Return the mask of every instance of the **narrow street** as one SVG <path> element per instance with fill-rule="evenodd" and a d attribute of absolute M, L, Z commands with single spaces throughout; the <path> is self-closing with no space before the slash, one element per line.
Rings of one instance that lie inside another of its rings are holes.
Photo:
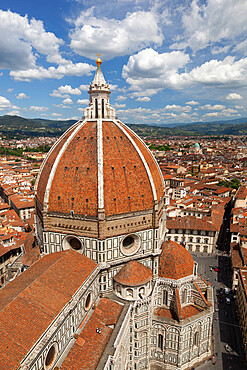
<path fill-rule="evenodd" d="M 218 251 L 217 257 L 199 254 L 192 254 L 194 260 L 199 263 L 199 272 L 202 276 L 204 278 L 211 283 L 214 288 L 214 298 L 215 308 L 213 328 L 213 340 L 214 350 L 216 365 L 210 360 L 206 363 L 198 367 L 198 369 L 237 370 L 243 370 L 247 368 L 243 361 L 244 360 L 241 335 L 239 326 L 238 325 L 237 310 L 233 293 L 230 289 L 230 257 L 221 251 Z M 218 268 L 218 272 L 213 269 Z"/>

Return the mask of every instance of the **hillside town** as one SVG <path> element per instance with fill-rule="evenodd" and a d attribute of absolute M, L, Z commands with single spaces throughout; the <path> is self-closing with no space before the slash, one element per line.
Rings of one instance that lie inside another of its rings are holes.
<path fill-rule="evenodd" d="M 152 151 L 159 164 L 165 184 L 165 198 L 166 224 L 165 241 L 178 243 L 190 252 L 195 260 L 199 261 L 202 267 L 200 276 L 206 283 L 210 282 L 214 286 L 215 302 L 215 324 L 221 326 L 221 320 L 230 325 L 237 325 L 240 330 L 242 338 L 240 346 L 243 354 L 238 354 L 244 364 L 247 358 L 247 224 L 247 150 L 245 137 L 231 137 L 215 138 L 210 137 L 196 138 L 177 137 L 160 139 L 142 138 Z M 41 251 L 35 237 L 35 221 L 34 184 L 46 153 L 37 151 L 29 151 L 42 145 L 50 147 L 57 139 L 46 137 L 21 140 L 9 140 L 1 139 L 0 144 L 1 148 L 15 149 L 22 148 L 21 155 L 2 154 L 0 160 L 0 253 L 0 281 L 2 288 L 41 258 Z M 223 350 L 215 338 L 215 353 L 225 351 L 227 363 L 232 364 L 237 351 L 228 337 L 225 341 L 223 336 Z M 205 257 L 212 263 L 207 270 L 202 261 Z M 229 308 L 239 314 L 235 319 L 228 312 Z M 216 362 L 216 354 L 210 358 L 210 364 Z M 220 335 L 229 329 L 219 327 Z"/>

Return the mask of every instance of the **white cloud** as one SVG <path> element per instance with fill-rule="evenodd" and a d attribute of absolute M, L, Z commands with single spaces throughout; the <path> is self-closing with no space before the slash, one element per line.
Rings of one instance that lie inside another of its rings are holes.
<path fill-rule="evenodd" d="M 15 97 L 18 99 L 27 99 L 31 97 L 29 96 L 24 93 L 20 93 Z"/>
<path fill-rule="evenodd" d="M 86 93 L 89 89 L 89 85 L 80 85 L 79 88 L 81 91 L 86 91 Z"/>
<path fill-rule="evenodd" d="M 20 111 L 18 110 L 13 110 L 9 112 L 6 114 L 13 116 L 15 116 L 18 115 L 16 116 L 20 115 Z"/>
<path fill-rule="evenodd" d="M 229 93 L 226 98 L 226 100 L 238 100 L 243 99 L 241 95 L 236 93 Z"/>
<path fill-rule="evenodd" d="M 121 104 L 115 103 L 114 106 L 116 108 L 125 108 L 126 106 L 126 104 Z"/>
<path fill-rule="evenodd" d="M 71 42 L 70 46 L 78 54 L 94 59 L 100 47 L 100 51 L 103 59 L 110 59 L 116 56 L 120 56 L 127 55 L 153 44 L 160 46 L 164 38 L 158 24 L 158 19 L 154 12 L 150 11 L 139 11 L 127 14 L 125 18 L 121 20 L 104 18 L 100 19 L 94 16 L 94 7 L 82 12 L 78 18 L 75 21 L 69 20 L 76 27 L 70 32 Z"/>
<path fill-rule="evenodd" d="M 239 52 L 237 51 L 243 52 L 244 55 L 247 55 L 247 39 L 245 39 L 245 40 L 237 44 L 233 50 L 235 52 Z"/>
<path fill-rule="evenodd" d="M 76 121 L 80 119 L 81 118 L 77 116 L 73 116 L 69 118 L 66 119 L 72 120 L 76 120 Z"/>
<path fill-rule="evenodd" d="M 148 96 L 147 90 L 155 91 L 157 94 L 157 89 L 171 88 L 178 89 L 198 83 L 208 86 L 217 86 L 228 87 L 247 86 L 246 73 L 247 75 L 247 57 L 236 61 L 234 57 L 228 56 L 223 61 L 213 60 L 205 63 L 189 71 L 184 72 L 180 70 L 186 65 L 189 60 L 189 56 L 179 51 L 174 51 L 170 53 L 159 54 L 152 49 L 145 49 L 129 58 L 127 65 L 124 65 L 122 75 L 131 86 L 130 88 L 138 92 L 142 91 L 142 96 Z"/>
<path fill-rule="evenodd" d="M 149 97 L 152 96 L 156 95 L 160 89 L 158 88 L 150 89 L 146 89 L 142 91 L 140 87 L 135 86 L 134 88 L 137 89 L 138 91 L 133 92 L 129 94 L 129 97 L 132 98 L 147 96 Z M 133 87 L 131 87 L 132 88 L 133 90 Z"/>
<path fill-rule="evenodd" d="M 73 64 L 70 60 L 62 65 L 60 65 L 56 68 L 53 66 L 46 69 L 43 67 L 39 67 L 25 70 L 15 71 L 10 71 L 10 76 L 19 81 L 31 81 L 31 79 L 40 79 L 49 78 L 60 79 L 66 76 L 74 76 L 91 75 L 92 71 L 94 71 L 95 67 L 86 63 L 77 63 Z"/>
<path fill-rule="evenodd" d="M 178 69 L 184 67 L 189 60 L 189 56 L 180 51 L 175 51 L 168 53 L 159 54 L 153 49 L 149 48 L 142 51 L 135 55 L 130 56 L 127 65 L 124 65 L 122 74 L 128 83 L 138 90 L 138 87 L 141 88 L 151 89 L 156 88 L 175 87 L 181 84 L 178 73 Z"/>
<path fill-rule="evenodd" d="M 63 114 L 56 113 L 52 113 L 52 116 L 57 117 L 61 117 L 62 115 Z"/>
<path fill-rule="evenodd" d="M 87 99 L 79 99 L 78 98 L 77 103 L 83 105 L 88 105 L 89 104 L 89 100 Z"/>
<path fill-rule="evenodd" d="M 228 113 L 233 114 L 238 113 L 238 111 L 233 109 L 227 108 L 229 109 L 225 109 L 221 112 L 225 114 Z"/>
<path fill-rule="evenodd" d="M 145 96 L 146 97 L 139 97 L 136 99 L 137 101 L 148 102 L 151 100 L 150 98 Z"/>
<path fill-rule="evenodd" d="M 189 106 L 183 106 L 172 104 L 174 105 L 168 105 L 164 108 L 165 112 L 167 110 L 177 112 L 190 112 L 192 108 Z"/>
<path fill-rule="evenodd" d="M 189 11 L 185 12 L 182 17 L 182 23 L 184 27 L 184 39 L 181 41 L 173 45 L 174 48 L 182 48 L 189 46 L 195 51 L 202 49 L 213 43 L 219 42 L 223 40 L 235 40 L 236 37 L 246 32 L 247 28 L 246 16 L 247 12 L 247 2 L 242 0 L 233 0 L 221 1 L 209 0 L 206 2 L 200 2 L 196 0 L 193 0 Z"/>
<path fill-rule="evenodd" d="M 15 90 L 12 88 L 8 88 L 7 92 L 10 93 L 11 93 Z"/>
<path fill-rule="evenodd" d="M 32 68 L 35 66 L 37 57 L 34 51 L 46 55 L 48 62 L 63 63 L 64 59 L 60 56 L 59 47 L 63 42 L 63 41 L 50 32 L 46 32 L 42 21 L 33 18 L 29 21 L 27 16 L 23 17 L 20 15 L 9 10 L 7 11 L 0 10 L 0 32 L 1 36 L 0 43 L 1 54 L 0 55 L 0 68 L 5 68 L 13 70 L 22 70 Z"/>
<path fill-rule="evenodd" d="M 204 117 L 218 117 L 220 113 L 218 112 L 209 112 L 211 113 L 207 113 L 202 116 Z"/>
<path fill-rule="evenodd" d="M 227 53 L 230 48 L 230 45 L 222 47 L 218 46 L 215 46 L 211 48 L 211 52 L 213 55 L 223 53 Z"/>
<path fill-rule="evenodd" d="M 81 92 L 79 88 L 73 88 L 69 85 L 63 85 L 65 86 L 61 86 L 57 89 L 53 90 L 53 91 L 50 95 L 50 96 L 64 98 L 64 97 L 68 97 L 68 95 L 81 95 Z"/>
<path fill-rule="evenodd" d="M 120 95 L 114 100 L 119 101 L 125 101 L 127 98 L 128 97 Z"/>
<path fill-rule="evenodd" d="M 72 99 L 68 98 L 67 98 L 63 100 L 63 104 L 67 104 L 65 105 L 69 104 L 73 104 L 73 103 Z"/>
<path fill-rule="evenodd" d="M 213 112 L 207 113 L 202 116 L 203 118 L 212 117 L 234 117 L 239 116 L 241 115 L 237 114 L 238 112 L 237 110 L 231 109 L 225 109 L 219 112 Z"/>
<path fill-rule="evenodd" d="M 71 106 L 70 105 L 58 104 L 54 104 L 52 105 L 56 108 L 60 108 L 59 109 L 61 108 L 66 109 L 71 109 Z"/>
<path fill-rule="evenodd" d="M 29 109 L 29 110 L 36 111 L 40 112 L 49 110 L 49 108 L 44 106 L 31 106 Z"/>
<path fill-rule="evenodd" d="M 109 87 L 110 91 L 113 91 L 117 89 L 118 87 L 118 85 L 114 84 L 109 84 Z"/>
<path fill-rule="evenodd" d="M 186 102 L 187 106 L 188 105 L 194 106 L 200 104 L 198 102 L 191 100 L 193 101 Z"/>
<path fill-rule="evenodd" d="M 4 110 L 10 108 L 12 105 L 10 101 L 4 97 L 2 96 L 0 96 L 0 110 Z"/>
<path fill-rule="evenodd" d="M 218 105 L 218 104 L 211 106 L 213 105 L 208 104 L 207 105 L 201 106 L 200 105 L 200 109 L 207 110 L 221 110 L 225 109 L 225 106 L 223 105 Z"/>
<path fill-rule="evenodd" d="M 201 83 L 207 85 L 215 86 L 219 85 L 226 86 L 242 86 L 247 85 L 246 77 L 247 69 L 247 57 L 236 61 L 234 57 L 228 56 L 223 61 L 213 60 L 205 63 L 199 67 L 194 68 L 191 72 L 185 73 L 181 75 L 181 78 L 188 81 Z"/>

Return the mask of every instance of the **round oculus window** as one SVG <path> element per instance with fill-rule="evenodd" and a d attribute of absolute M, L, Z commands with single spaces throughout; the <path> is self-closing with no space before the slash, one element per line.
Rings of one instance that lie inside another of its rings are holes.
<path fill-rule="evenodd" d="M 124 237 L 121 243 L 121 250 L 124 255 L 131 255 L 136 253 L 140 246 L 140 238 L 139 236 L 135 234 L 130 234 L 132 235 L 126 235 L 128 236 Z"/>
<path fill-rule="evenodd" d="M 82 249 L 81 248 L 81 242 L 76 238 L 71 238 L 69 242 L 69 243 L 71 247 L 72 248 L 76 250 Z"/>
<path fill-rule="evenodd" d="M 69 249 L 80 250 L 82 249 L 82 243 L 77 237 L 71 236 L 67 236 L 64 240 L 63 245 L 65 250 Z"/>
<path fill-rule="evenodd" d="M 53 344 L 50 348 L 45 358 L 45 367 L 43 367 L 47 370 L 51 369 L 54 364 L 55 361 L 57 356 L 58 351 L 58 347 L 57 343 L 53 343 Z"/>
<path fill-rule="evenodd" d="M 91 293 L 89 293 L 86 298 L 85 302 L 84 307 L 86 311 L 89 310 L 89 309 L 91 305 L 92 300 L 92 296 Z"/>

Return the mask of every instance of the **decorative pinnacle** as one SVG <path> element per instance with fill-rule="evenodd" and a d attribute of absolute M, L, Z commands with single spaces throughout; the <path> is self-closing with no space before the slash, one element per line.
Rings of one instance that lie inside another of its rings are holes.
<path fill-rule="evenodd" d="M 102 61 L 99 56 L 102 55 L 98 53 L 97 55 L 98 57 L 96 61 L 97 66 L 100 67 L 102 63 Z"/>

